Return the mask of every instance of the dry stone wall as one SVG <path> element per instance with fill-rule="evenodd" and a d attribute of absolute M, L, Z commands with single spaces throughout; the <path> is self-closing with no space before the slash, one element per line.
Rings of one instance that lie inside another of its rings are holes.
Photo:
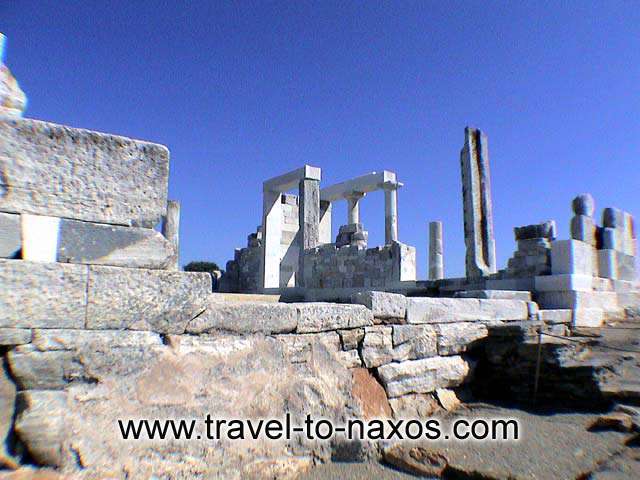
<path fill-rule="evenodd" d="M 11 438 L 6 461 L 32 461 L 86 478 L 125 477 L 143 478 L 152 474 L 166 478 L 221 475 L 227 478 L 259 478 L 267 473 L 286 478 L 318 461 L 327 461 L 341 449 L 341 444 L 309 441 L 228 443 L 121 441 L 115 421 L 119 418 L 201 418 L 206 414 L 245 418 L 280 417 L 287 413 L 301 421 L 306 414 L 343 421 L 347 418 L 374 415 L 413 416 L 438 409 L 438 390 L 460 387 L 472 376 L 474 361 L 466 356 L 467 349 L 487 336 L 487 324 L 527 320 L 531 309 L 528 301 L 513 300 L 447 299 L 412 298 L 376 291 L 354 294 L 353 304 L 224 302 L 210 293 L 210 276 L 206 274 L 4 260 L 0 262 L 0 290 L 12 293 L 0 301 L 0 342 L 7 373 L 4 403 L 12 408 L 0 430 Z M 357 445 L 350 455 L 353 460 L 376 454 L 374 445 Z"/>

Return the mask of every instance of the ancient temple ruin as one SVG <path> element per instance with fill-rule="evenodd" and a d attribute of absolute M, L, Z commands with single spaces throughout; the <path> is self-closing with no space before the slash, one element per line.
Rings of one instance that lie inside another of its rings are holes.
<path fill-rule="evenodd" d="M 228 264 L 218 293 L 207 273 L 182 272 L 178 267 L 180 204 L 168 198 L 169 150 L 163 145 L 21 117 L 27 100 L 4 63 L 0 69 L 0 305 L 0 462 L 8 469 L 50 468 L 76 478 L 278 478 L 291 476 L 324 461 L 388 459 L 391 451 L 404 446 L 385 442 L 257 441 L 251 443 L 186 441 L 123 441 L 117 430 L 116 418 L 200 418 L 208 412 L 224 418 L 280 418 L 286 414 L 300 425 L 307 415 L 340 422 L 347 418 L 423 419 L 453 411 L 465 395 L 527 403 L 534 396 L 553 404 L 603 408 L 622 398 L 640 399 L 640 384 L 623 381 L 640 373 L 626 351 L 617 357 L 589 356 L 595 336 L 584 337 L 582 327 L 604 332 L 608 323 L 640 318 L 640 288 L 635 267 L 637 241 L 631 214 L 615 208 L 604 208 L 600 225 L 596 220 L 594 200 L 586 193 L 572 201 L 571 239 L 558 239 L 554 220 L 514 228 L 516 250 L 503 270 L 496 266 L 487 135 L 467 127 L 460 157 L 466 274 L 462 279 L 445 277 L 445 253 L 442 221 L 429 222 L 428 279 L 416 279 L 416 249 L 399 241 L 398 175 L 390 171 L 375 172 L 323 188 L 321 168 L 307 165 L 264 182 L 261 224 Z M 385 245 L 372 247 L 358 208 L 367 194 L 380 190 L 385 194 Z M 337 233 L 331 230 L 332 203 L 347 201 L 347 217 Z"/>

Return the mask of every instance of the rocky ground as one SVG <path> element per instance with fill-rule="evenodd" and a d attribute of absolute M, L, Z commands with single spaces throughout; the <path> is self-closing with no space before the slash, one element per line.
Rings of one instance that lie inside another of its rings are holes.
<path fill-rule="evenodd" d="M 412 451 L 414 458 L 418 452 L 433 457 L 437 456 L 442 461 L 438 466 L 426 465 L 422 476 L 438 478 L 428 472 L 438 473 L 445 478 L 480 479 L 583 479 L 590 478 L 602 480 L 640 478 L 640 449 L 625 444 L 637 434 L 625 430 L 633 430 L 630 425 L 624 426 L 617 422 L 600 420 L 601 414 L 580 413 L 542 414 L 484 404 L 477 404 L 461 408 L 454 416 L 463 416 L 468 418 L 511 417 L 519 419 L 521 427 L 521 440 L 517 442 L 502 443 L 482 442 L 477 441 L 415 444 L 394 455 L 395 459 L 409 458 Z M 404 479 L 413 477 L 396 469 L 370 464 L 331 464 L 315 468 L 300 477 L 304 480 L 350 479 L 355 480 L 374 478 L 385 479 Z M 405 462 L 404 468 L 416 468 L 417 463 Z M 599 429 L 592 426 L 598 421 L 604 424 Z"/>

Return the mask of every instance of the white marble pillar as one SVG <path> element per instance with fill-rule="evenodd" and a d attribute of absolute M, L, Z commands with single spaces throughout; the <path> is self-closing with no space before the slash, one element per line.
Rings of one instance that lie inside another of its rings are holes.
<path fill-rule="evenodd" d="M 383 186 L 385 193 L 385 244 L 390 244 L 398 240 L 398 217 L 397 194 L 398 185 L 390 183 Z"/>
<path fill-rule="evenodd" d="M 438 280 L 444 278 L 443 246 L 443 235 L 442 222 L 439 221 L 429 222 L 429 263 L 428 267 L 429 275 L 429 280 Z"/>
<path fill-rule="evenodd" d="M 347 220 L 347 224 L 354 224 L 361 223 L 360 220 L 359 201 L 366 195 L 361 192 L 353 192 L 346 197 L 348 203 L 347 210 L 347 214 L 348 216 Z"/>

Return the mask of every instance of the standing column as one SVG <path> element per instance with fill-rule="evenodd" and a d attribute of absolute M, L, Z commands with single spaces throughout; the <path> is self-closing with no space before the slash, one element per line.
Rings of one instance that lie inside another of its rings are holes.
<path fill-rule="evenodd" d="M 470 279 L 480 278 L 496 272 L 495 242 L 493 226 L 489 162 L 487 137 L 480 130 L 467 127 L 465 131 L 465 143 L 460 155 L 463 193 L 464 227 L 466 250 L 466 276 Z"/>
<path fill-rule="evenodd" d="M 353 192 L 346 197 L 348 203 L 347 212 L 348 215 L 347 224 L 356 224 L 360 223 L 359 204 L 360 200 L 364 197 L 365 194 L 361 192 Z"/>
<path fill-rule="evenodd" d="M 279 191 L 263 190 L 263 221 L 262 225 L 263 231 L 263 254 L 261 266 L 262 289 L 276 288 L 280 288 L 280 274 L 282 223 L 282 215 L 281 194 Z"/>
<path fill-rule="evenodd" d="M 173 246 L 175 250 L 175 260 L 169 268 L 171 270 L 179 270 L 179 235 L 180 213 L 180 203 L 172 200 L 168 200 L 166 214 L 163 220 L 162 229 L 162 233 L 165 237 Z"/>
<path fill-rule="evenodd" d="M 385 183 L 383 186 L 385 193 L 385 244 L 388 245 L 394 242 L 398 241 L 398 222 L 397 199 L 397 190 L 400 184 L 394 183 Z"/>
<path fill-rule="evenodd" d="M 306 249 L 313 248 L 319 244 L 320 224 L 320 194 L 319 181 L 311 179 L 304 179 L 299 181 L 299 236 L 300 240 L 299 251 L 298 271 L 296 277 L 296 282 L 297 286 L 304 286 L 305 282 L 305 256 L 304 254 Z"/>
<path fill-rule="evenodd" d="M 429 280 L 438 280 L 444 278 L 443 247 L 443 237 L 442 222 L 438 221 L 434 221 L 429 223 L 429 264 L 428 268 L 429 274 Z"/>

